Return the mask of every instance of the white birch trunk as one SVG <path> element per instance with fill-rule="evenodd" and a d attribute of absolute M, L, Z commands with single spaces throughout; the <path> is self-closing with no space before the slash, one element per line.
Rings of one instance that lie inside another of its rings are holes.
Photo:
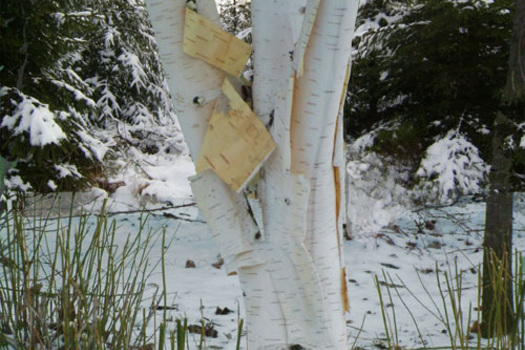
<path fill-rule="evenodd" d="M 250 216 L 245 195 L 234 191 L 211 170 L 202 171 L 191 180 L 194 195 L 215 236 L 229 272 L 237 272 L 245 295 L 248 349 L 289 349 L 293 344 L 308 349 L 347 349 L 346 328 L 344 314 L 348 309 L 342 251 L 342 242 L 344 165 L 342 133 L 342 105 L 348 79 L 350 52 L 358 0 L 252 0 L 252 14 L 255 76 L 253 87 L 254 112 L 263 121 L 271 125 L 270 130 L 277 147 L 260 172 L 258 188 L 262 213 L 262 223 L 258 223 Z M 185 0 L 146 0 L 174 99 L 175 106 L 194 161 L 198 157 L 215 100 L 219 95 L 224 73 L 182 53 L 182 34 Z M 216 21 L 212 0 L 196 0 L 199 13 Z M 196 96 L 204 96 L 204 105 L 195 106 L 192 102 Z"/>

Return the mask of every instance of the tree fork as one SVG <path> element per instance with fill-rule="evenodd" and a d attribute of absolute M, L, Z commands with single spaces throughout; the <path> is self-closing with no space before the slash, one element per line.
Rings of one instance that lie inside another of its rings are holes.
<path fill-rule="evenodd" d="M 254 50 L 253 104 L 255 115 L 264 122 L 271 119 L 270 132 L 277 147 L 261 168 L 258 185 L 262 222 L 255 221 L 245 193 L 234 191 L 211 170 L 202 171 L 192 178 L 192 187 L 196 201 L 210 225 L 229 272 L 238 274 L 245 297 L 249 349 L 347 349 L 344 313 L 348 307 L 342 252 L 342 227 L 344 220 L 344 162 L 342 114 L 350 67 L 351 44 L 359 0 L 252 0 L 252 31 Z M 217 95 L 225 78 L 224 72 L 186 55 L 182 51 L 185 0 L 146 0 L 179 119 L 194 161 L 199 157 L 212 110 L 220 99 Z M 215 3 L 211 0 L 196 0 L 198 14 L 217 22 Z M 197 95 L 200 104 L 193 103 Z"/>

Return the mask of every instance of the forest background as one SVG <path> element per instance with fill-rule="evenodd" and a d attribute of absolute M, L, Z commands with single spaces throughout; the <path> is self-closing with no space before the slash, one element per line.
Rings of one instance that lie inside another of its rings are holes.
<path fill-rule="evenodd" d="M 447 204 L 466 194 L 480 194 L 486 191 L 491 163 L 496 115 L 505 115 L 505 125 L 498 128 L 505 153 L 511 161 L 512 189 L 522 188 L 524 176 L 523 100 L 505 101 L 500 97 L 506 81 L 515 1 L 506 0 L 484 1 L 420 1 L 368 0 L 361 3 L 354 44 L 354 59 L 345 112 L 345 128 L 348 145 L 350 204 L 360 202 L 359 206 L 348 205 L 352 211 L 367 207 L 367 198 L 372 198 L 375 205 L 411 207 L 424 204 Z M 42 192 L 67 191 L 96 186 L 113 192 L 125 179 L 118 175 L 120 169 L 141 154 L 187 155 L 187 151 L 172 108 L 155 41 L 145 7 L 141 1 L 49 0 L 29 4 L 21 0 L 1 3 L 0 98 L 0 155 L 12 164 L 6 178 L 7 189 Z M 234 1 L 220 5 L 225 29 L 250 41 L 249 4 Z M 366 218 L 377 221 L 379 226 L 388 224 L 388 218 Z M 350 225 L 360 225 L 359 220 L 351 220 Z M 378 179 L 387 183 L 377 188 Z"/>
<path fill-rule="evenodd" d="M 389 1 L 362 1 L 354 40 L 354 61 L 345 110 L 346 134 L 348 145 L 348 238 L 355 238 L 388 225 L 408 210 L 431 206 L 453 204 L 465 195 L 475 195 L 482 199 L 490 198 L 490 187 L 509 195 L 522 189 L 525 176 L 523 98 L 506 98 L 506 90 L 516 2 L 508 0 L 480 1 Z M 129 195 L 142 202 L 170 203 L 170 197 L 162 194 L 171 174 L 152 174 L 147 168 L 150 155 L 162 162 L 176 164 L 189 155 L 173 112 L 154 37 L 144 4 L 140 1 L 35 1 L 1 2 L 0 41 L 0 153 L 8 168 L 5 183 L 8 193 L 90 191 L 109 196 L 128 187 Z M 225 29 L 250 41 L 249 5 L 232 1 L 221 6 Z M 180 171 L 191 173 L 184 162 Z M 129 168 L 135 169 L 133 179 L 129 178 Z M 250 80 L 249 66 L 243 76 Z"/>

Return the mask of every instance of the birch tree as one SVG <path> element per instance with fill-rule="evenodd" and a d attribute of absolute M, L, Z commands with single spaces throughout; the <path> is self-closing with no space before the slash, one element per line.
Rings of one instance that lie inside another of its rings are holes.
<path fill-rule="evenodd" d="M 195 199 L 211 227 L 229 273 L 239 275 L 246 309 L 248 349 L 347 349 L 344 313 L 348 308 L 342 245 L 342 226 L 344 218 L 344 171 L 342 109 L 350 68 L 350 53 L 358 0 L 253 0 L 251 4 L 254 76 L 253 85 L 253 110 L 240 97 L 245 89 L 238 79 L 251 51 L 220 29 L 216 5 L 213 0 L 146 0 L 176 110 L 198 174 L 190 179 Z"/>

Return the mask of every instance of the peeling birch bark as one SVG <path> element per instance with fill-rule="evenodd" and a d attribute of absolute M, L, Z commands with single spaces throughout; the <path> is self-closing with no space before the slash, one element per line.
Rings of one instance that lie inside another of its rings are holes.
<path fill-rule="evenodd" d="M 306 5 L 304 8 L 304 17 L 301 29 L 300 37 L 297 41 L 295 45 L 293 61 L 293 66 L 297 76 L 302 76 L 304 69 L 304 55 L 308 44 L 315 20 L 320 0 L 308 0 Z"/>
<path fill-rule="evenodd" d="M 266 128 L 254 114 L 250 108 L 237 93 L 227 78 L 222 87 L 223 95 L 216 104 L 208 128 L 199 157 L 196 162 L 196 171 L 200 172 L 206 169 L 213 169 L 220 178 L 237 192 L 241 191 L 260 168 L 275 148 L 275 144 Z"/>
<path fill-rule="evenodd" d="M 304 244 L 304 239 L 306 232 L 306 217 L 309 194 L 309 185 L 302 175 L 292 174 L 288 172 L 276 171 L 273 180 L 280 180 L 279 184 L 265 189 L 266 199 L 263 208 L 265 227 L 264 239 L 255 245 L 256 251 L 267 260 L 263 265 L 239 270 L 239 275 L 245 296 L 247 317 L 249 349 L 277 349 L 286 348 L 293 344 L 298 344 L 307 349 L 334 349 L 327 326 L 327 316 L 324 309 L 322 291 L 313 261 Z M 268 209 L 274 216 L 267 216 Z M 266 281 L 263 285 L 259 281 Z"/>
<path fill-rule="evenodd" d="M 193 160 L 198 157 L 215 101 L 221 95 L 221 89 L 225 76 L 224 72 L 202 61 L 189 56 L 183 52 L 183 39 L 186 4 L 185 0 L 146 0 L 146 3 L 155 34 L 162 62 L 172 97 L 175 112 L 177 115 Z M 220 23 L 214 0 L 198 0 L 198 12 L 216 23 Z"/>
<path fill-rule="evenodd" d="M 222 93 L 221 89 L 225 79 L 225 73 L 203 61 L 189 56 L 183 52 L 183 40 L 186 5 L 186 0 L 145 0 L 150 16 L 172 96 L 174 106 L 193 160 L 198 159 L 215 105 Z M 209 170 L 191 178 L 192 189 L 201 209 L 212 227 L 216 240 L 226 262 L 226 267 L 229 272 L 234 272 L 241 266 L 248 266 L 260 264 L 262 260 L 250 254 L 253 250 L 250 242 L 258 230 L 254 220 L 249 213 L 245 195 L 237 193 Z M 199 14 L 211 19 L 215 24 L 219 23 L 216 6 L 213 0 L 199 0 L 197 5 Z"/>
<path fill-rule="evenodd" d="M 239 39 L 227 33 L 214 23 L 205 17 L 186 7 L 185 18 L 183 49 L 185 53 L 193 57 L 198 58 L 236 77 L 239 77 L 246 65 L 251 53 L 251 46 Z"/>
<path fill-rule="evenodd" d="M 267 123 L 276 103 L 276 99 L 288 85 L 288 78 L 292 77 L 292 63 L 295 44 L 299 37 L 303 18 L 301 10 L 306 4 L 306 0 L 267 0 L 259 1 L 255 0 L 251 2 L 253 47 L 257 47 L 254 53 L 254 78 L 253 89 L 254 111 L 257 116 Z"/>
<path fill-rule="evenodd" d="M 293 344 L 308 349 L 347 349 L 344 313 L 348 310 L 348 303 L 342 254 L 342 227 L 344 220 L 344 164 L 342 110 L 350 66 L 349 60 L 358 0 L 252 0 L 252 31 L 254 51 L 254 70 L 253 99 L 255 115 L 268 127 L 277 147 L 264 164 L 262 159 L 258 187 L 263 222 L 255 222 L 245 195 L 237 193 L 213 171 L 204 166 L 201 172 L 191 179 L 193 193 L 213 232 L 229 273 L 238 273 L 245 297 L 248 349 L 289 349 Z M 213 106 L 221 109 L 220 87 L 225 74 L 202 61 L 183 55 L 181 38 L 185 0 L 147 0 L 155 30 L 160 29 L 161 35 L 157 34 L 162 59 L 168 62 L 168 74 L 179 118 L 191 118 L 181 123 L 194 160 L 199 156 Z M 197 6 L 210 10 L 212 1 L 197 0 Z M 203 96 L 202 103 L 197 107 L 190 104 L 194 95 Z M 169 20 L 163 12 L 171 9 L 178 14 Z M 178 39 L 168 39 L 166 28 Z M 204 15 L 199 7 L 199 13 L 213 20 L 213 14 Z"/>
<path fill-rule="evenodd" d="M 225 266 L 229 274 L 237 272 L 238 268 L 262 264 L 264 262 L 263 258 L 254 253 L 252 245 L 259 230 L 253 219 L 246 214 L 248 204 L 246 200 L 232 191 L 230 187 L 226 184 L 211 170 L 207 170 L 190 178 L 192 190 L 194 196 L 214 235 L 215 240 L 218 246 L 225 263 Z"/>
<path fill-rule="evenodd" d="M 302 173 L 310 180 L 311 190 L 308 214 L 308 226 L 306 244 L 317 268 L 324 292 L 326 309 L 331 323 L 332 336 L 341 348 L 346 342 L 346 333 L 343 312 L 347 307 L 346 286 L 342 254 L 342 215 L 337 216 L 345 196 L 337 195 L 344 181 L 335 179 L 343 175 L 344 171 L 335 171 L 334 166 L 343 164 L 342 152 L 336 152 L 336 133 L 341 106 L 341 95 L 346 86 L 345 73 L 350 61 L 351 45 L 358 5 L 358 1 L 336 0 L 325 0 L 320 3 L 317 14 L 316 22 L 312 31 L 304 59 L 304 74 L 297 79 L 295 86 L 292 120 L 292 171 Z M 339 270 L 333 267 L 338 266 Z"/>

